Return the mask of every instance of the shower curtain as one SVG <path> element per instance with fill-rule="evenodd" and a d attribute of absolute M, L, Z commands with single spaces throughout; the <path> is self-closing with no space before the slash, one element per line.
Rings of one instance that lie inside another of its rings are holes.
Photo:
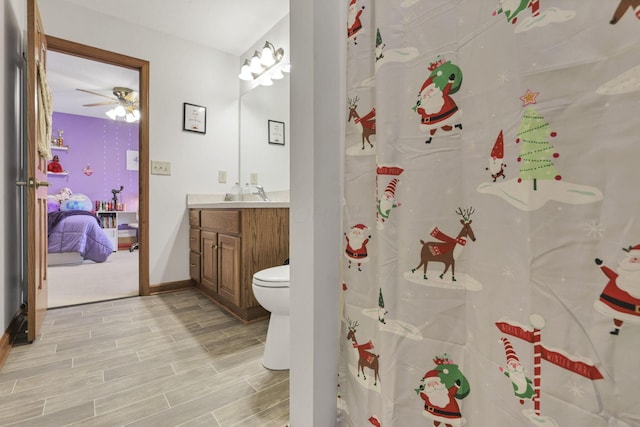
<path fill-rule="evenodd" d="M 603 2 L 532 0 L 347 0 L 347 83 L 341 292 L 341 319 L 338 389 L 338 426 L 429 426 L 553 426 L 640 427 L 640 356 L 640 194 L 633 174 L 640 158 L 640 137 L 637 131 L 640 93 L 640 1 L 610 0 Z"/>

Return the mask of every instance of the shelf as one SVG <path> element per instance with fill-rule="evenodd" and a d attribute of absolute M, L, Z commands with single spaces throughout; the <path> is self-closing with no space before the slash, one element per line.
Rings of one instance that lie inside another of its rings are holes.
<path fill-rule="evenodd" d="M 49 172 L 48 170 L 47 175 L 52 176 L 66 176 L 70 173 L 68 172 L 67 171 L 58 173 L 54 172 Z"/>
<path fill-rule="evenodd" d="M 69 150 L 69 146 L 56 146 L 52 145 L 51 148 L 53 150 L 67 151 Z"/>

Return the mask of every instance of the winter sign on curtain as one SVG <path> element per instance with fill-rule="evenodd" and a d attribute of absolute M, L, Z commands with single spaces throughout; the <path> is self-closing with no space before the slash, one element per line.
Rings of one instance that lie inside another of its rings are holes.
<path fill-rule="evenodd" d="M 340 351 L 337 385 L 338 425 L 342 427 L 457 427 L 461 426 L 632 427 L 640 425 L 637 385 L 640 373 L 640 228 L 640 197 L 633 177 L 640 154 L 636 128 L 640 82 L 640 4 L 622 1 L 596 7 L 584 1 L 498 0 L 492 2 L 432 0 L 343 0 L 348 16 L 343 38 L 347 55 L 343 118 L 345 126 L 343 232 L 341 252 Z"/>

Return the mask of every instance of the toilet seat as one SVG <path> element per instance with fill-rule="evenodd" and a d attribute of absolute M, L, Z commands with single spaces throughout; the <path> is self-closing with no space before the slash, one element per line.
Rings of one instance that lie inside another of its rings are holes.
<path fill-rule="evenodd" d="M 270 268 L 259 271 L 253 275 L 253 285 L 268 288 L 289 288 L 290 284 L 290 265 L 283 265 Z"/>

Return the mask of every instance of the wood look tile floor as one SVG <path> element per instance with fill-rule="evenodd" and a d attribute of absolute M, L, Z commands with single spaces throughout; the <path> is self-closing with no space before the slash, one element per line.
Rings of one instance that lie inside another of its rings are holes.
<path fill-rule="evenodd" d="M 260 365 L 269 322 L 261 321 L 246 325 L 233 317 L 195 289 L 145 297 L 137 297 L 49 310 L 46 314 L 40 338 L 31 344 L 18 344 L 13 347 L 0 373 L 0 426 L 147 426 L 282 427 L 289 421 L 289 371 L 271 371 Z"/>

